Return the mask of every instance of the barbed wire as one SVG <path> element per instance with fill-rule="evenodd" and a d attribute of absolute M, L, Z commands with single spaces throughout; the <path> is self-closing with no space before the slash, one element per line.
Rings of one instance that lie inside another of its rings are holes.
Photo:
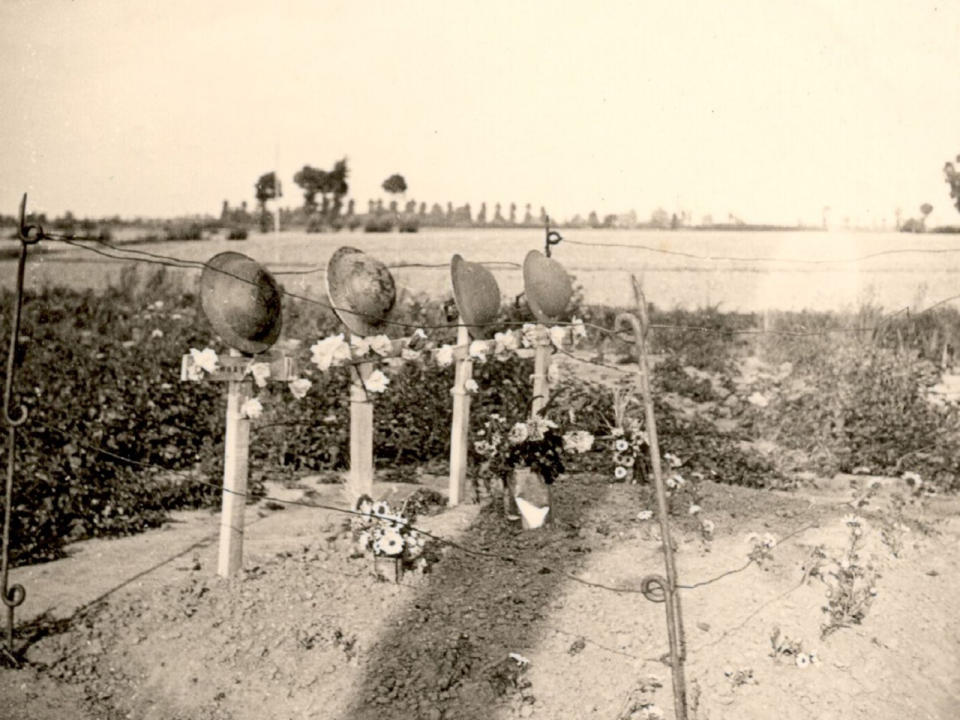
<path fill-rule="evenodd" d="M 603 248 L 617 248 L 677 256 L 699 260 L 714 261 L 797 263 L 818 265 L 825 264 L 845 264 L 861 262 L 883 256 L 903 254 L 947 254 L 960 252 L 960 247 L 950 248 L 900 248 L 874 252 L 852 257 L 835 259 L 824 258 L 818 259 L 786 258 L 767 256 L 746 256 L 704 255 L 641 244 L 619 243 L 600 243 L 564 238 L 564 243 L 573 245 Z"/>
<path fill-rule="evenodd" d="M 899 315 L 910 312 L 908 308 L 903 308 L 888 314 L 880 324 L 871 326 L 824 328 L 816 330 L 740 329 L 681 324 L 651 323 L 649 329 L 658 330 L 718 334 L 726 336 L 773 336 L 798 338 L 824 336 L 835 334 L 853 334 L 878 332 L 887 328 L 891 320 Z M 209 269 L 247 283 L 256 284 L 251 280 L 212 266 L 208 262 L 189 260 L 140 250 L 130 251 L 145 256 L 140 259 L 111 254 L 101 248 L 83 244 L 74 236 L 48 235 L 44 238 L 59 241 L 104 257 L 131 262 L 140 262 L 184 269 Z M 339 307 L 327 302 L 281 288 L 281 292 L 288 297 L 338 313 L 344 313 L 374 321 L 385 326 L 427 330 L 456 330 L 462 323 L 418 324 L 383 318 L 347 308 Z M 633 342 L 634 338 L 594 323 L 583 323 L 586 327 L 623 342 Z M 911 315 L 917 317 L 960 298 L 960 294 L 954 294 L 938 301 Z M 95 238 L 81 238 L 82 240 L 106 247 L 116 252 L 125 252 L 124 249 Z M 506 327 L 520 327 L 526 325 L 531 321 L 505 321 L 497 324 Z M 577 323 L 557 320 L 556 326 L 571 326 Z M 437 264 L 436 267 L 447 267 L 447 264 Z M 467 325 L 467 327 L 486 327 L 479 325 Z M 405 266 L 418 266 L 421 264 L 410 264 Z"/>
<path fill-rule="evenodd" d="M 328 511 L 365 519 L 371 517 L 360 511 L 312 501 L 291 499 L 236 491 L 198 477 L 194 472 L 169 468 L 155 463 L 133 459 L 89 442 L 74 434 L 35 419 L 33 427 L 58 435 L 79 447 L 113 461 L 140 468 L 181 477 L 191 482 L 222 492 L 245 498 L 254 498 L 264 501 Z M 462 544 L 413 525 L 408 525 L 411 530 L 472 556 L 498 560 L 519 566 L 527 566 L 537 573 L 550 572 L 588 587 L 621 594 L 648 594 L 641 589 L 628 587 L 618 587 L 585 579 L 561 569 L 541 562 L 503 553 L 494 553 Z M 678 585 L 681 589 L 695 589 L 744 571 L 751 565 L 752 561 L 738 568 L 726 571 L 715 577 L 686 586 Z M 775 546 L 813 527 L 812 525 L 800 528 L 781 539 Z"/>

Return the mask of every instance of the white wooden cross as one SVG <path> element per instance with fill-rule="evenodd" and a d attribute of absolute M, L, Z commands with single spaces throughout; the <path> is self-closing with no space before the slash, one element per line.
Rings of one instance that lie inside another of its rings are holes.
<path fill-rule="evenodd" d="M 224 460 L 224 471 L 217 574 L 227 578 L 241 569 L 243 557 L 244 513 L 247 496 L 250 421 L 240 412 L 243 405 L 251 396 L 250 366 L 256 362 L 264 362 L 270 365 L 269 381 L 288 382 L 296 378 L 295 360 L 287 357 L 255 359 L 239 355 L 231 349 L 231 355 L 218 357 L 218 365 L 214 372 L 207 374 L 204 379 L 228 383 Z M 192 378 L 189 371 L 193 363 L 193 356 L 188 354 L 182 357 L 181 381 L 188 381 Z"/>

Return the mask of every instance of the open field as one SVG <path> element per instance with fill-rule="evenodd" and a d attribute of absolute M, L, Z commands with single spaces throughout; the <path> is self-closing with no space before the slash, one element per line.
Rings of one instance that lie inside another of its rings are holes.
<path fill-rule="evenodd" d="M 869 302 L 887 309 L 918 308 L 956 293 L 960 276 L 960 239 L 951 235 L 891 233 L 620 231 L 563 230 L 566 241 L 552 251 L 584 288 L 586 302 L 613 305 L 631 305 L 630 273 L 642 276 L 648 299 L 662 307 L 694 308 L 715 305 L 726 311 L 801 310 L 850 310 Z M 308 270 L 323 266 L 336 247 L 352 244 L 389 264 L 415 263 L 441 266 L 433 268 L 399 268 L 394 271 L 400 286 L 438 296 L 449 293 L 449 274 L 445 267 L 454 252 L 474 261 L 521 263 L 529 249 L 544 249 L 541 229 L 429 230 L 417 234 L 307 233 L 253 234 L 246 241 L 228 241 L 221 236 L 193 242 L 170 242 L 127 247 L 201 262 L 226 249 L 245 253 L 279 272 Z M 117 276 L 123 263 L 50 242 L 28 269 L 28 287 L 44 283 L 101 288 Z M 326 295 L 321 271 L 304 275 L 282 276 L 286 289 L 320 299 Z M 510 298 L 522 291 L 522 276 L 517 268 L 505 266 L 493 268 L 503 293 Z M 0 262 L 3 283 L 12 284 L 13 261 Z M 912 252 L 881 255 L 854 263 L 850 259 L 905 248 Z M 578 245 L 573 242 L 628 245 L 608 248 Z M 654 250 L 716 258 L 698 259 Z"/>

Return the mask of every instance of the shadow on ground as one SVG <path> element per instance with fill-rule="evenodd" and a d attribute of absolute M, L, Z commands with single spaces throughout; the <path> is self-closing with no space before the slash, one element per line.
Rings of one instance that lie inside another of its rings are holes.
<path fill-rule="evenodd" d="M 343 720 L 371 718 L 490 719 L 501 705 L 518 707 L 535 702 L 523 677 L 524 666 L 510 655 L 535 646 L 541 631 L 540 624 L 560 598 L 564 578 L 560 572 L 574 573 L 590 551 L 584 537 L 603 528 L 587 527 L 589 510 L 601 502 L 610 489 L 609 483 L 596 481 L 565 486 L 560 482 L 555 492 L 557 522 L 547 530 L 524 531 L 503 517 L 499 503 L 491 503 L 469 528 L 463 541 L 471 547 L 506 556 L 525 558 L 523 564 L 468 555 L 450 548 L 415 598 L 388 621 L 393 630 L 378 640 L 365 663 L 367 671 Z"/>

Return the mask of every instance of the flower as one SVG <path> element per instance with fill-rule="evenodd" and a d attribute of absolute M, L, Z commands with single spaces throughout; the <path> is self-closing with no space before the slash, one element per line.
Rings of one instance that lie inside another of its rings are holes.
<path fill-rule="evenodd" d="M 328 337 L 315 343 L 311 348 L 312 355 L 311 360 L 320 370 L 325 372 L 332 366 L 351 358 L 350 347 L 345 343 L 343 333 Z"/>
<path fill-rule="evenodd" d="M 209 373 L 213 373 L 217 368 L 219 358 L 214 350 L 210 348 L 206 348 L 201 351 L 191 348 L 190 352 L 194 365 L 198 367 L 202 370 Z"/>
<path fill-rule="evenodd" d="M 619 427 L 616 427 L 611 430 L 611 436 L 616 437 L 621 437 L 625 434 L 623 428 Z"/>
<path fill-rule="evenodd" d="M 289 387 L 291 392 L 296 399 L 302 399 L 307 393 L 312 385 L 310 380 L 303 378 L 296 378 L 289 383 Z"/>
<path fill-rule="evenodd" d="M 158 328 L 155 328 L 151 333 L 151 338 L 161 338 L 165 335 L 164 334 L 162 330 Z"/>
<path fill-rule="evenodd" d="M 451 365 L 453 361 L 453 347 L 449 345 L 443 345 L 436 351 L 436 361 L 441 367 L 445 367 Z"/>
<path fill-rule="evenodd" d="M 480 362 L 484 362 L 489 351 L 489 344 L 483 340 L 475 340 L 470 343 L 468 350 L 468 353 L 470 357 L 475 359 Z"/>
<path fill-rule="evenodd" d="M 375 549 L 378 553 L 389 556 L 395 556 L 400 554 L 403 549 L 403 539 L 401 535 L 397 530 L 391 528 L 384 531 L 375 544 Z"/>
<path fill-rule="evenodd" d="M 664 453 L 663 458 L 667 460 L 671 467 L 675 468 L 679 468 L 683 465 L 683 461 L 676 456 L 670 453 Z"/>
<path fill-rule="evenodd" d="M 353 353 L 356 357 L 362 357 L 369 353 L 371 349 L 371 339 L 354 335 L 351 335 L 350 342 L 350 346 Z"/>
<path fill-rule="evenodd" d="M 411 349 L 407 347 L 401 349 L 401 359 L 408 361 L 415 361 L 420 359 L 421 355 L 420 351 Z"/>
<path fill-rule="evenodd" d="M 704 533 L 708 535 L 712 535 L 715 529 L 715 525 L 713 521 L 709 520 L 701 520 L 701 528 Z"/>
<path fill-rule="evenodd" d="M 482 440 L 474 442 L 474 448 L 477 453 L 483 456 L 488 456 L 493 455 L 496 449 L 492 443 L 487 441 Z"/>
<path fill-rule="evenodd" d="M 267 384 L 267 380 L 271 374 L 271 369 L 269 363 L 258 362 L 260 363 L 254 363 L 249 367 L 249 371 L 253 376 L 257 387 L 264 388 Z"/>
<path fill-rule="evenodd" d="M 475 393 L 479 391 L 479 386 L 477 382 L 472 378 L 465 380 L 464 389 L 469 393 Z"/>
<path fill-rule="evenodd" d="M 369 532 L 363 531 L 357 536 L 357 546 L 360 551 L 365 551 L 369 549 L 371 542 L 372 538 Z"/>
<path fill-rule="evenodd" d="M 374 352 L 382 357 L 386 357 L 393 352 L 393 346 L 391 340 L 385 335 L 382 334 L 369 338 L 369 346 Z"/>
<path fill-rule="evenodd" d="M 688 510 L 688 515 L 696 515 L 701 512 L 701 507 L 696 504 L 691 504 Z"/>
<path fill-rule="evenodd" d="M 505 332 L 499 332 L 495 333 L 494 338 L 495 348 L 494 352 L 498 359 L 504 360 L 506 355 L 511 352 L 516 351 L 519 347 L 520 343 L 515 333 L 509 331 Z"/>
<path fill-rule="evenodd" d="M 626 440 L 621 438 L 615 442 L 615 448 L 617 452 L 624 452 L 629 449 L 629 444 Z"/>
<path fill-rule="evenodd" d="M 549 334 L 551 342 L 557 349 L 561 349 L 568 336 L 568 331 L 566 327 L 560 326 L 554 326 L 549 329 Z"/>
<path fill-rule="evenodd" d="M 263 411 L 263 406 L 259 399 L 255 398 L 250 398 L 243 403 L 240 409 L 240 413 L 243 418 L 252 419 L 256 419 L 260 417 Z"/>
<path fill-rule="evenodd" d="M 653 511 L 644 509 L 637 514 L 637 519 L 641 521 L 645 521 L 651 519 L 653 516 Z"/>
<path fill-rule="evenodd" d="M 627 468 L 618 465 L 615 469 L 614 474 L 615 478 L 619 480 L 625 479 L 628 473 Z"/>
<path fill-rule="evenodd" d="M 380 370 L 374 370 L 365 381 L 364 386 L 368 392 L 381 393 L 385 391 L 390 381 L 388 377 Z"/>
<path fill-rule="evenodd" d="M 916 472 L 908 471 L 903 473 L 901 477 L 909 486 L 919 488 L 922 483 L 921 477 Z"/>
<path fill-rule="evenodd" d="M 386 501 L 378 501 L 372 505 L 372 511 L 374 515 L 382 517 L 388 516 L 390 513 L 390 507 Z"/>
<path fill-rule="evenodd" d="M 854 527 L 859 527 L 863 522 L 861 518 L 854 514 L 848 512 L 842 519 L 843 523 L 849 526 Z"/>
<path fill-rule="evenodd" d="M 525 347 L 529 347 L 533 346 L 537 328 L 536 324 L 526 323 L 521 327 L 521 335 L 522 345 Z"/>
<path fill-rule="evenodd" d="M 777 543 L 776 537 L 770 533 L 765 533 L 762 539 L 762 543 L 765 547 L 770 548 L 774 547 Z"/>
<path fill-rule="evenodd" d="M 633 467 L 635 463 L 635 458 L 631 455 L 627 455 L 622 457 L 619 464 L 621 464 L 628 468 Z"/>
<path fill-rule="evenodd" d="M 365 515 L 370 515 L 373 510 L 374 506 L 372 499 L 368 495 L 363 495 L 358 501 L 356 507 L 357 511 Z"/>
<path fill-rule="evenodd" d="M 525 442 L 529 435 L 529 431 L 527 425 L 523 423 L 516 423 L 511 429 L 507 439 L 513 444 L 519 444 Z"/>
<path fill-rule="evenodd" d="M 770 401 L 766 396 L 758 392 L 754 392 L 747 398 L 747 402 L 757 407 L 764 408 L 768 406 Z"/>
<path fill-rule="evenodd" d="M 812 652 L 808 654 L 810 664 L 817 664 L 819 661 L 819 659 L 816 652 Z"/>
<path fill-rule="evenodd" d="M 809 657 L 803 653 L 797 655 L 796 660 L 796 665 L 800 668 L 806 668 L 809 664 Z"/>
<path fill-rule="evenodd" d="M 591 449 L 594 441 L 593 435 L 587 431 L 579 430 L 566 433 L 563 437 L 564 449 L 569 452 L 575 452 L 579 454 L 585 453 Z"/>
<path fill-rule="evenodd" d="M 425 345 L 428 338 L 423 329 L 417 328 L 408 340 L 408 347 L 414 350 L 419 350 Z"/>

